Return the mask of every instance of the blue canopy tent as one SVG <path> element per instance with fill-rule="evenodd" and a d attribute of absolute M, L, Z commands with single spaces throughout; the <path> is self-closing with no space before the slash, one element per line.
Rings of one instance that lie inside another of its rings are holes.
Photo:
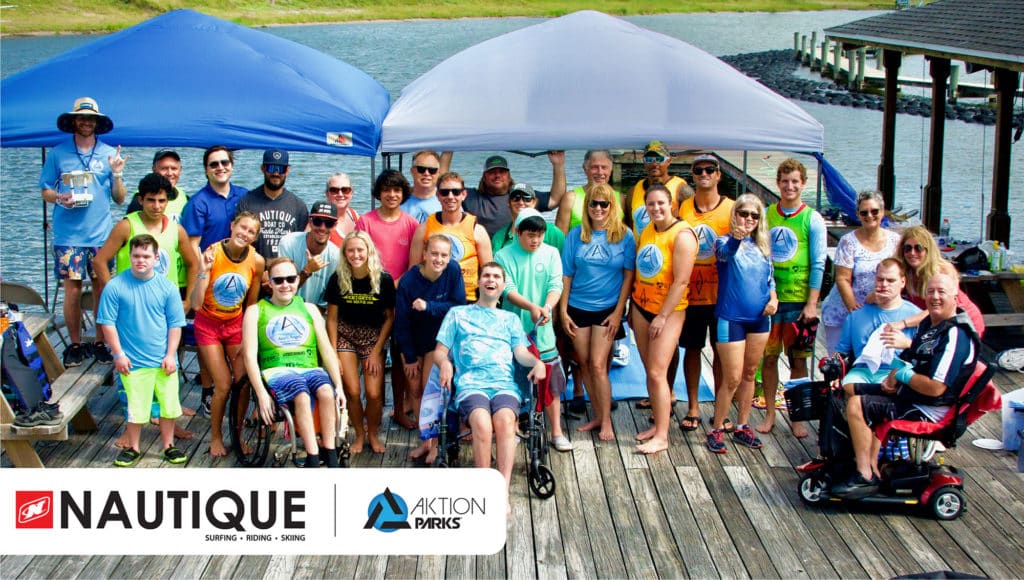
<path fill-rule="evenodd" d="M 391 102 L 387 89 L 364 72 L 333 57 L 291 41 L 190 10 L 177 10 L 90 42 L 2 80 L 0 92 L 0 147 L 49 147 L 68 137 L 57 129 L 55 119 L 79 96 L 92 96 L 114 120 L 114 130 L 103 138 L 109 143 L 130 146 L 206 147 L 215 143 L 238 149 L 280 148 L 295 151 L 374 156 L 379 146 L 382 123 Z"/>

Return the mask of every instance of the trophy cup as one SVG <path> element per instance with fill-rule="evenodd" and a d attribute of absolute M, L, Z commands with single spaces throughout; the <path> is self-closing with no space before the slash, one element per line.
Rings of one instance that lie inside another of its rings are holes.
<path fill-rule="evenodd" d="M 93 196 L 89 191 L 89 185 L 94 179 L 92 171 L 75 170 L 71 172 L 62 174 L 61 178 L 66 188 L 70 189 L 72 206 L 76 208 L 87 207 L 93 200 Z"/>

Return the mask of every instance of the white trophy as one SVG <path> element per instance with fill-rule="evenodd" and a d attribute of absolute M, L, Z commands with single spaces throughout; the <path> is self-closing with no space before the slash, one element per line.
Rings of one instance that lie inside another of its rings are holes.
<path fill-rule="evenodd" d="M 73 207 L 87 207 L 93 200 L 93 196 L 89 191 L 89 184 L 94 180 L 93 173 L 89 171 L 76 170 L 68 173 L 63 173 L 61 177 L 64 185 L 70 190 L 71 196 L 71 200 Z"/>

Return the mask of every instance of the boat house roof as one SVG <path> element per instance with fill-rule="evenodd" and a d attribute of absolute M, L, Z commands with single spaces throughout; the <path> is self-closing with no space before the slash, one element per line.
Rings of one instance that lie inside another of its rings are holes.
<path fill-rule="evenodd" d="M 889 13 L 859 20 L 824 30 L 827 36 L 848 45 L 869 45 L 901 52 L 953 59 L 987 67 L 1024 71 L 1024 3 L 1020 0 L 940 0 L 923 6 Z"/>

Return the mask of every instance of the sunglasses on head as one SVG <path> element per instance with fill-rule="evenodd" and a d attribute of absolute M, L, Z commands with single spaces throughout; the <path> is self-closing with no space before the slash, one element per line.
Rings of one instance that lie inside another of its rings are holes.
<path fill-rule="evenodd" d="M 909 252 L 913 251 L 919 253 L 925 252 L 926 248 L 920 244 L 904 244 L 902 248 L 903 252 Z"/>
<path fill-rule="evenodd" d="M 692 174 L 696 176 L 703 175 L 711 175 L 717 172 L 718 168 L 714 165 L 705 166 L 692 168 Z"/>
<path fill-rule="evenodd" d="M 591 200 L 589 203 L 589 207 L 592 208 L 608 209 L 610 206 L 610 202 L 606 200 Z"/>
<path fill-rule="evenodd" d="M 659 164 L 664 163 L 668 158 L 660 155 L 646 155 L 642 158 L 645 164 Z"/>
<path fill-rule="evenodd" d="M 415 165 L 414 167 L 415 171 L 421 174 L 427 174 L 434 175 L 438 173 L 439 169 L 438 167 L 431 167 L 427 166 Z"/>
<path fill-rule="evenodd" d="M 528 202 L 533 200 L 534 196 L 528 193 L 522 192 L 517 192 L 510 193 L 509 197 L 510 201 L 524 201 Z"/>
<path fill-rule="evenodd" d="M 438 188 L 437 194 L 442 197 L 453 196 L 457 196 L 461 194 L 464 190 L 464 188 Z"/>
<path fill-rule="evenodd" d="M 352 187 L 328 187 L 327 189 L 330 194 L 335 195 L 343 194 L 346 195 L 350 195 L 353 191 Z"/>
<path fill-rule="evenodd" d="M 270 280 L 274 285 L 280 285 L 285 283 L 294 284 L 298 279 L 298 275 L 291 275 L 287 276 L 279 276 L 271 277 Z"/>
<path fill-rule="evenodd" d="M 213 160 L 208 162 L 208 168 L 215 169 L 219 167 L 228 167 L 231 165 L 231 161 L 228 159 L 221 160 Z"/>
<path fill-rule="evenodd" d="M 880 208 L 873 208 L 869 210 L 859 210 L 858 214 L 862 217 L 866 217 L 870 215 L 876 218 L 881 212 Z"/>
<path fill-rule="evenodd" d="M 283 174 L 287 172 L 288 166 L 279 164 L 266 164 L 264 166 L 266 173 L 271 174 Z"/>
<path fill-rule="evenodd" d="M 325 227 L 332 228 L 336 225 L 338 220 L 329 218 L 313 217 L 309 219 L 313 226 L 318 227 Z"/>
<path fill-rule="evenodd" d="M 741 218 L 759 219 L 760 215 L 758 212 L 750 210 L 741 209 L 736 211 L 736 215 Z"/>

